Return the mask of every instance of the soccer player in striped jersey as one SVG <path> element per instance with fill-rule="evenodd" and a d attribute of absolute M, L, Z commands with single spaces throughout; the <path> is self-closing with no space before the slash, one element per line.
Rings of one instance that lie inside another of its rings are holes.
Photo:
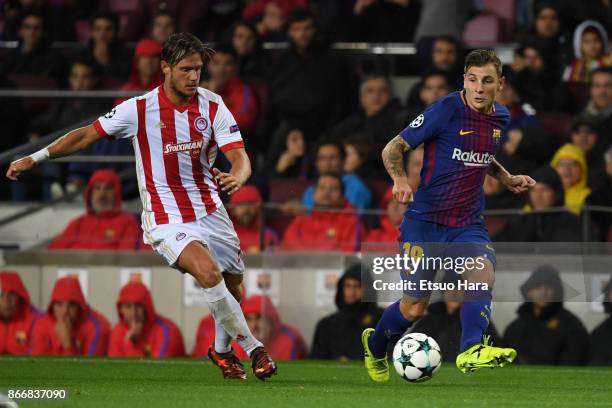
<path fill-rule="evenodd" d="M 424 161 L 421 173 L 421 182 L 405 214 L 400 230 L 401 250 L 412 258 L 442 257 L 473 258 L 472 266 L 461 278 L 476 285 L 466 288 L 460 314 L 462 329 L 460 352 L 456 362 L 459 369 L 464 372 L 473 371 L 483 367 L 497 367 L 513 361 L 516 356 L 516 350 L 493 347 L 482 337 L 489 322 L 495 262 L 495 255 L 481 214 L 484 208 L 483 182 L 487 173 L 497 178 L 513 192 L 521 194 L 536 183 L 527 175 L 512 175 L 494 159 L 504 141 L 503 132 L 509 121 L 509 114 L 506 108 L 495 101 L 497 93 L 502 89 L 504 81 L 501 72 L 501 62 L 494 52 L 486 50 L 475 50 L 466 57 L 464 69 L 464 89 L 437 100 L 387 144 L 382 153 L 384 164 L 394 183 L 393 194 L 397 201 L 408 204 L 413 194 L 406 177 L 404 154 L 424 143 Z M 422 281 L 432 282 L 436 272 L 435 267 L 424 268 L 422 264 L 409 273 L 402 271 L 402 278 L 415 284 L 416 290 L 405 290 L 402 299 L 387 308 L 375 329 L 366 329 L 362 336 L 366 368 L 373 381 L 382 382 L 389 379 L 389 368 L 386 356 L 387 343 L 393 338 L 402 334 L 425 313 L 431 291 L 420 286 Z"/>
<path fill-rule="evenodd" d="M 238 303 L 241 296 L 240 286 L 244 270 L 239 241 L 218 193 L 219 187 L 230 195 L 239 190 L 252 173 L 238 125 L 219 95 L 198 86 L 202 68 L 210 53 L 195 36 L 187 33 L 173 34 L 163 46 L 161 67 L 165 77 L 162 85 L 147 93 L 123 102 L 90 125 L 70 132 L 40 151 L 11 163 L 6 176 L 13 180 L 42 161 L 69 155 L 84 149 L 104 137 L 111 139 L 126 138 L 132 140 L 136 161 L 136 170 L 143 209 L 142 222 L 145 242 L 151 245 L 174 268 L 192 275 L 203 288 L 203 293 L 216 322 L 215 342 L 208 355 L 221 369 L 225 378 L 245 379 L 247 374 L 229 344 L 233 337 L 250 356 L 254 375 L 262 380 L 276 373 L 276 365 L 260 342 L 252 335 Z M 229 173 L 222 172 L 212 167 L 219 149 L 232 165 Z"/>

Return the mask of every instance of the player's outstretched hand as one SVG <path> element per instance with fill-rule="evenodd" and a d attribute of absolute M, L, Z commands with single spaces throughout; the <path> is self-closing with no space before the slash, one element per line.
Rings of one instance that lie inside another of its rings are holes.
<path fill-rule="evenodd" d="M 11 163 L 5 176 L 11 180 L 16 181 L 21 173 L 27 171 L 31 170 L 35 165 L 34 160 L 30 156 L 26 156 Z"/>
<path fill-rule="evenodd" d="M 238 179 L 234 174 L 222 172 L 216 168 L 212 168 L 213 174 L 215 178 L 221 187 L 222 191 L 225 191 L 229 195 L 233 194 L 241 188 L 244 182 Z"/>
<path fill-rule="evenodd" d="M 536 182 L 530 176 L 526 175 L 513 175 L 508 178 L 506 184 L 510 191 L 517 193 L 521 193 L 526 191 L 530 188 L 534 186 Z"/>
<path fill-rule="evenodd" d="M 406 178 L 399 178 L 394 181 L 394 183 L 392 191 L 394 199 L 399 202 L 403 204 L 407 204 L 412 200 L 412 196 L 413 192 Z"/>

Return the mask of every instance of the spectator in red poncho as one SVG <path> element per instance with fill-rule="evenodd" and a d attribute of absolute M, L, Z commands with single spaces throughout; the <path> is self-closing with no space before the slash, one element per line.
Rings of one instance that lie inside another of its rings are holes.
<path fill-rule="evenodd" d="M 257 253 L 262 250 L 260 243 L 261 222 L 260 217 L 260 207 L 262 200 L 261 194 L 255 186 L 248 185 L 243 187 L 237 192 L 230 197 L 230 216 L 232 220 L 237 234 L 240 240 L 241 251 L 253 253 Z M 264 247 L 269 248 L 278 245 L 279 239 L 275 232 L 268 227 L 264 227 Z"/>
<path fill-rule="evenodd" d="M 30 353 L 31 348 L 32 330 L 38 315 L 38 311 L 31 305 L 29 295 L 19 276 L 16 272 L 8 271 L 4 271 L 0 273 L 0 354 L 25 355 Z"/>
<path fill-rule="evenodd" d="M 146 357 L 157 358 L 180 357 L 184 356 L 185 352 L 182 334 L 176 324 L 169 319 L 156 313 L 150 293 L 146 286 L 139 282 L 130 282 L 121 289 L 117 303 L 119 321 L 112 330 L 108 353 L 109 357 Z"/>
<path fill-rule="evenodd" d="M 32 337 L 32 355 L 77 356 L 102 356 L 106 354 L 110 329 L 107 319 L 87 304 L 77 278 L 69 276 L 57 280 L 53 290 L 46 314 L 38 319 L 34 327 Z"/>
<path fill-rule="evenodd" d="M 394 199 L 392 190 L 391 186 L 386 192 L 383 198 L 381 207 L 386 212 L 380 215 L 380 227 L 369 232 L 366 239 L 367 242 L 383 242 L 388 243 L 397 242 L 399 237 L 399 227 L 403 219 L 404 213 L 406 209 L 406 204 L 403 204 Z"/>
<path fill-rule="evenodd" d="M 49 250 L 65 250 L 69 249 L 82 250 L 135 250 L 139 240 L 140 230 L 135 216 L 121 211 L 122 203 L 121 184 L 118 176 L 113 170 L 103 169 L 93 173 L 84 194 L 84 197 L 87 213 L 71 221 L 63 232 L 50 243 Z"/>
<path fill-rule="evenodd" d="M 310 214 L 298 216 L 293 220 L 284 233 L 282 247 L 288 250 L 319 250 L 351 252 L 357 250 L 361 228 L 355 208 L 346 201 L 343 195 L 343 185 L 340 176 L 333 174 L 322 174 L 317 181 L 314 194 L 314 208 Z"/>
<path fill-rule="evenodd" d="M 281 360 L 289 360 L 305 358 L 307 355 L 305 343 L 300 333 L 294 328 L 281 322 L 276 308 L 268 297 L 259 295 L 253 295 L 240 304 L 250 329 L 256 338 L 263 342 L 273 358 Z M 208 349 L 214 342 L 214 321 L 207 316 L 201 320 L 196 337 L 196 345 L 192 354 L 194 358 L 200 358 L 206 356 Z M 239 359 L 248 359 L 248 356 L 235 340 L 230 344 Z"/>
<path fill-rule="evenodd" d="M 164 77 L 161 70 L 160 59 L 162 48 L 158 42 L 149 38 L 138 40 L 135 50 L 131 68 L 130 78 L 125 84 L 121 86 L 120 90 L 125 91 L 148 91 L 163 83 Z M 117 105 L 129 98 L 118 98 L 113 105 Z"/>
<path fill-rule="evenodd" d="M 239 65 L 237 52 L 231 47 L 227 46 L 219 46 L 215 50 L 207 66 L 209 76 L 208 80 L 202 81 L 201 85 L 207 89 L 220 95 L 235 119 L 237 124 L 242 132 L 247 134 L 255 128 L 258 111 L 256 97 L 250 86 L 238 77 Z"/>

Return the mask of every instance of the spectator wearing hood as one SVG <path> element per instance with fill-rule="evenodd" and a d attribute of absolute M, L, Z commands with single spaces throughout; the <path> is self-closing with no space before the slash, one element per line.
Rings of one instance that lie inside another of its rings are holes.
<path fill-rule="evenodd" d="M 607 66 L 612 66 L 612 58 L 608 55 L 609 49 L 608 34 L 603 26 L 598 22 L 591 20 L 587 20 L 578 25 L 574 31 L 573 45 L 575 58 L 570 65 L 565 68 L 563 75 L 563 80 L 567 82 L 576 82 L 589 83 L 591 80 L 591 75 L 592 71 L 600 67 Z"/>
<path fill-rule="evenodd" d="M 495 239 L 501 241 L 528 242 L 574 242 L 581 231 L 581 221 L 578 216 L 568 211 L 556 212 L 547 211 L 550 207 L 564 207 L 564 189 L 559 175 L 549 166 L 545 165 L 533 172 L 532 176 L 536 181 L 536 185 L 528 191 L 528 203 L 525 209 L 526 213 L 512 218 L 504 229 Z"/>
<path fill-rule="evenodd" d="M 343 187 L 341 178 L 334 174 L 324 174 L 318 177 L 314 193 L 314 208 L 310 214 L 297 216 L 292 221 L 285 231 L 283 238 L 282 247 L 286 250 L 311 250 L 351 252 L 357 250 L 360 239 L 361 228 L 355 208 L 346 201 L 343 196 Z"/>
<path fill-rule="evenodd" d="M 347 117 L 332 129 L 331 133 L 333 138 L 339 141 L 348 136 L 358 133 L 367 137 L 369 143 L 381 149 L 393 134 L 397 134 L 403 127 L 395 120 L 400 110 L 400 104 L 393 96 L 390 80 L 386 76 L 379 74 L 372 74 L 362 80 L 359 90 L 359 98 L 360 112 Z"/>
<path fill-rule="evenodd" d="M 208 79 L 202 82 L 202 86 L 211 91 L 220 95 L 228 108 L 234 117 L 241 131 L 249 134 L 254 131 L 256 124 L 258 114 L 257 99 L 251 87 L 238 77 L 239 66 L 237 53 L 233 48 L 226 46 L 220 46 L 215 49 L 215 51 L 207 65 L 207 70 L 209 75 Z"/>
<path fill-rule="evenodd" d="M 460 290 L 449 290 L 442 291 L 442 300 L 432 303 L 428 306 L 426 314 L 417 322 L 411 331 L 416 332 L 425 333 L 435 339 L 439 345 L 442 352 L 442 361 L 454 363 L 459 352 L 461 336 L 461 328 L 460 311 L 464 298 L 464 293 Z M 493 323 L 490 322 L 484 334 L 486 336 L 490 336 L 491 344 L 496 344 L 499 340 L 499 336 Z M 445 275 L 443 282 L 446 284 L 452 283 L 456 289 L 459 281 L 455 272 L 450 272 Z"/>
<path fill-rule="evenodd" d="M 34 327 L 32 337 L 32 355 L 80 356 L 102 356 L 106 354 L 110 329 L 107 319 L 89 306 L 86 302 L 77 277 L 67 276 L 56 281 L 47 310 L 47 314 L 39 318 Z"/>
<path fill-rule="evenodd" d="M 30 302 L 29 295 L 19 276 L 16 272 L 8 271 L 2 271 L 0 274 L 0 354 L 25 355 L 31 353 L 32 331 L 39 313 Z"/>
<path fill-rule="evenodd" d="M 119 178 L 113 170 L 98 170 L 92 176 L 84 193 L 84 198 L 87 212 L 71 221 L 63 232 L 50 243 L 48 248 L 52 250 L 136 250 L 139 239 L 140 230 L 134 215 L 122 211 L 121 185 Z"/>
<path fill-rule="evenodd" d="M 109 357 L 143 357 L 160 358 L 183 357 L 185 352 L 182 334 L 176 324 L 169 319 L 156 313 L 150 293 L 146 286 L 139 282 L 130 282 L 121 289 L 116 305 L 119 321 L 112 330 L 108 352 Z"/>
<path fill-rule="evenodd" d="M 585 153 L 581 148 L 571 144 L 566 144 L 557 150 L 552 159 L 550 164 L 556 171 L 561 179 L 563 186 L 565 198 L 565 205 L 573 214 L 580 215 L 582 206 L 592 190 L 587 186 L 588 174 L 588 170 Z"/>
<path fill-rule="evenodd" d="M 161 70 L 160 62 L 160 58 L 162 47 L 156 40 L 147 38 L 139 40 L 136 46 L 132 62 L 129 80 L 121 86 L 120 90 L 125 91 L 148 91 L 162 84 L 164 80 L 164 76 Z M 118 98 L 113 105 L 117 105 L 129 98 Z"/>
<path fill-rule="evenodd" d="M 349 267 L 338 281 L 335 299 L 335 303 L 338 311 L 321 319 L 316 325 L 310 357 L 316 359 L 357 360 L 363 358 L 363 347 L 360 340 L 363 330 L 376 325 L 384 310 L 376 305 L 373 296 L 372 282 L 369 273 L 362 274 L 362 265 L 358 263 Z M 368 292 L 372 296 L 365 296 Z"/>
<path fill-rule="evenodd" d="M 612 366 L 612 281 L 612 276 L 603 290 L 603 304 L 605 313 L 609 315 L 604 321 L 593 330 L 590 336 L 589 347 L 589 364 L 597 366 Z"/>
<path fill-rule="evenodd" d="M 389 243 L 398 242 L 399 238 L 399 227 L 403 219 L 407 205 L 399 202 L 393 197 L 392 186 L 385 193 L 382 201 L 381 208 L 385 212 L 380 215 L 380 224 L 379 228 L 371 230 L 367 235 L 365 242 L 372 242 Z"/>
<path fill-rule="evenodd" d="M 604 154 L 605 166 L 606 175 L 599 188 L 595 190 L 588 196 L 586 201 L 588 205 L 612 207 L 612 146 L 608 148 Z M 590 213 L 590 216 L 597 226 L 599 232 L 597 238 L 600 241 L 611 241 L 612 235 L 610 235 L 612 223 L 612 213 L 606 212 L 597 212 L 595 211 Z"/>
<path fill-rule="evenodd" d="M 588 334 L 580 319 L 563 307 L 563 289 L 558 270 L 548 264 L 536 269 L 521 287 L 521 292 L 525 301 L 519 308 L 517 312 L 519 317 L 508 325 L 503 337 L 506 346 L 515 348 L 518 353 L 517 362 L 528 364 L 576 365 L 586 364 L 587 360 Z"/>
<path fill-rule="evenodd" d="M 254 336 L 265 344 L 266 348 L 273 358 L 281 360 L 288 360 L 301 359 L 307 356 L 306 346 L 300 333 L 294 328 L 282 322 L 276 308 L 268 296 L 254 295 L 245 300 L 240 304 L 250 329 Z M 201 320 L 196 337 L 196 344 L 193 354 L 193 358 L 201 358 L 207 355 L 207 351 L 214 341 L 214 321 L 208 315 Z M 234 339 L 230 345 L 239 359 L 249 359 L 248 355 Z"/>
<path fill-rule="evenodd" d="M 240 240 L 241 251 L 249 253 L 258 253 L 264 249 L 276 246 L 279 242 L 279 238 L 273 230 L 264 226 L 262 231 L 261 220 L 260 216 L 262 200 L 261 194 L 255 186 L 248 185 L 244 186 L 230 197 L 230 217 L 233 223 L 234 228 Z M 261 233 L 264 234 L 263 240 L 264 248 L 261 247 Z"/>

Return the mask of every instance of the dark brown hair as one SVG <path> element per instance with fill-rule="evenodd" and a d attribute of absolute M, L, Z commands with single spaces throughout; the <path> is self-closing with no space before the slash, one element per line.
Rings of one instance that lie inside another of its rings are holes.
<path fill-rule="evenodd" d="M 467 56 L 465 60 L 464 73 L 467 73 L 468 69 L 473 66 L 478 67 L 482 67 L 488 64 L 492 64 L 495 68 L 498 75 L 501 79 L 502 73 L 502 64 L 500 60 L 493 50 L 477 49 L 470 52 Z"/>
<path fill-rule="evenodd" d="M 161 60 L 167 62 L 170 66 L 174 66 L 183 59 L 193 54 L 198 54 L 201 56 L 203 63 L 206 63 L 213 51 L 205 46 L 195 35 L 188 33 L 175 33 L 169 37 L 167 41 L 164 43 L 161 55 Z"/>

